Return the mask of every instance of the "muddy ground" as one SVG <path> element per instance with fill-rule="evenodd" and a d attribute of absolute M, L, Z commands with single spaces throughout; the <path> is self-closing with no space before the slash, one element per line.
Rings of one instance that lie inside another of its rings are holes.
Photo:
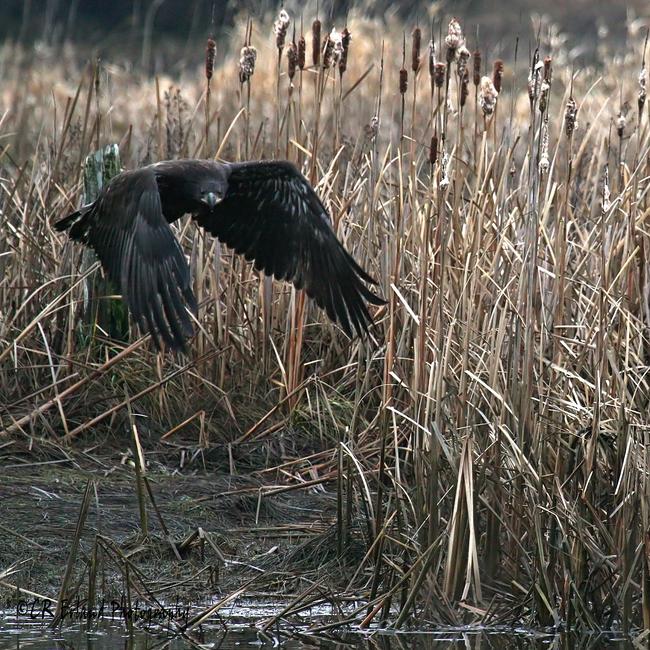
<path fill-rule="evenodd" d="M 268 471 L 288 460 L 279 435 L 266 442 L 239 445 L 236 450 L 220 444 L 201 449 L 175 436 L 173 442 L 161 441 L 154 436 L 142 442 L 150 494 L 136 476 L 132 440 L 105 435 L 98 439 L 87 438 L 67 447 L 19 438 L 0 440 L 0 602 L 9 607 L 32 594 L 53 599 L 59 598 L 68 564 L 72 572 L 66 583 L 66 597 L 83 599 L 94 592 L 97 599 L 132 598 L 157 599 L 197 606 L 214 601 L 244 586 L 246 597 L 292 596 L 320 582 L 319 591 L 335 593 L 347 582 L 359 562 L 367 549 L 362 530 L 355 533 L 342 558 L 337 555 L 336 482 L 319 477 L 317 468 L 307 474 L 312 478 L 305 487 L 298 487 L 306 468 L 295 465 Z M 78 536 L 77 532 L 85 493 L 88 511 Z M 78 552 L 71 562 L 70 558 L 76 536 L 80 538 Z M 139 498 L 146 502 L 146 524 L 142 521 Z M 327 449 L 320 457 L 328 458 Z"/>

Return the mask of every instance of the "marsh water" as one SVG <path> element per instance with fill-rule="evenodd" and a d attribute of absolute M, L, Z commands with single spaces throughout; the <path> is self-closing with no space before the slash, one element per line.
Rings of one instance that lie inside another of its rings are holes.
<path fill-rule="evenodd" d="M 632 642 L 600 636 L 577 638 L 564 635 L 537 637 L 525 634 L 476 632 L 416 633 L 393 634 L 376 632 L 370 637 L 355 635 L 344 636 L 340 640 L 302 639 L 282 636 L 260 636 L 254 628 L 230 630 L 208 629 L 191 641 L 179 637 L 175 638 L 155 635 L 142 631 L 127 632 L 124 628 L 113 626 L 103 626 L 92 631 L 82 628 L 53 631 L 46 628 L 16 629 L 9 627 L 0 630 L 0 648 L 4 650 L 26 648 L 37 650 L 81 649 L 88 650 L 153 650 L 157 649 L 182 650 L 193 648 L 235 649 L 249 646 L 262 647 L 281 647 L 290 649 L 315 648 L 349 648 L 362 647 L 380 650 L 404 649 L 423 650 L 447 650 L 464 648 L 468 650 L 490 649 L 509 650 L 553 648 L 575 649 L 633 648 Z"/>
<path fill-rule="evenodd" d="M 0 649 L 63 650 L 81 649 L 86 650 L 182 650 L 193 648 L 205 648 L 227 650 L 249 647 L 269 648 L 280 647 L 296 650 L 306 648 L 365 648 L 371 650 L 449 650 L 456 648 L 470 650 L 520 650 L 525 649 L 592 650 L 609 648 L 624 649 L 635 647 L 631 641 L 615 635 L 579 635 L 542 633 L 513 629 L 488 630 L 472 629 L 461 630 L 392 632 L 378 629 L 365 634 L 350 631 L 330 638 L 304 635 L 299 628 L 275 628 L 264 633 L 251 624 L 239 623 L 233 626 L 224 619 L 221 624 L 210 624 L 194 631 L 186 638 L 164 630 L 129 629 L 123 624 L 112 621 L 99 621 L 90 626 L 79 623 L 52 630 L 47 621 L 37 620 L 30 621 L 18 620 L 13 612 L 0 612 Z"/>

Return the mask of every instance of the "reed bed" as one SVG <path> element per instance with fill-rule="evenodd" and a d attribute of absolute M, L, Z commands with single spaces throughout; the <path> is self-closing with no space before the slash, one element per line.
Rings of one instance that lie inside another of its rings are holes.
<path fill-rule="evenodd" d="M 0 57 L 0 229 L 0 446 L 28 439 L 31 446 L 84 445 L 84 438 L 100 430 L 128 438 L 136 429 L 133 410 L 146 417 L 148 430 L 162 437 L 189 430 L 199 446 L 236 454 L 237 446 L 302 436 L 281 464 L 256 468 L 291 490 L 327 485 L 337 493 L 336 552 L 340 558 L 361 539 L 364 548 L 339 593 L 365 602 L 338 622 L 366 627 L 381 621 L 398 627 L 418 619 L 448 625 L 513 623 L 537 627 L 638 630 L 650 628 L 649 343 L 650 102 L 646 102 L 648 52 L 645 31 L 631 31 L 625 50 L 589 67 L 574 65 L 565 46 L 543 29 L 529 47 L 515 40 L 496 57 L 462 29 L 462 20 L 439 20 L 431 27 L 379 23 L 353 16 L 341 25 L 286 14 L 260 22 L 248 20 L 226 40 L 208 41 L 208 69 L 198 45 L 196 67 L 179 79 L 148 77 L 117 62 L 95 61 L 82 68 L 72 52 L 54 61 L 7 44 Z M 202 156 L 226 159 L 287 158 L 299 166 L 328 206 L 338 235 L 357 260 L 377 278 L 388 305 L 377 310 L 371 337 L 351 341 L 293 289 L 260 277 L 249 265 L 184 221 L 177 231 L 191 262 L 201 312 L 189 356 L 159 355 L 133 330 L 128 343 L 107 339 L 101 328 L 84 325 L 84 274 L 80 252 L 53 232 L 52 222 L 80 204 L 85 155 L 118 142 L 125 168 L 171 157 Z M 297 593 L 296 608 L 319 594 Z"/>

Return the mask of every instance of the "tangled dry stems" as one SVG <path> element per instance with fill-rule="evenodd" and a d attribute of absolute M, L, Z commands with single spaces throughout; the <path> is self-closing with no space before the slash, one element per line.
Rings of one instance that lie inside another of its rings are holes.
<path fill-rule="evenodd" d="M 361 513 L 369 528 L 368 551 L 352 588 L 376 604 L 375 614 L 395 612 L 398 625 L 417 609 L 436 622 L 512 622 L 592 628 L 650 627 L 648 340 L 650 144 L 648 107 L 626 113 L 623 128 L 610 127 L 620 113 L 619 96 L 633 105 L 640 91 L 641 43 L 634 41 L 613 67 L 577 70 L 572 80 L 565 49 L 538 52 L 528 74 L 508 60 L 496 62 L 493 79 L 479 74 L 490 53 L 474 52 L 473 99 L 468 96 L 468 73 L 456 74 L 458 48 L 464 47 L 459 23 L 452 24 L 446 45 L 430 55 L 429 68 L 405 64 L 403 38 L 382 38 L 403 33 L 403 28 L 350 19 L 344 75 L 321 64 L 325 49 L 312 51 L 313 66 L 293 60 L 290 79 L 282 53 L 288 26 L 284 16 L 274 34 L 269 21 L 228 43 L 220 42 L 211 73 L 211 111 L 203 111 L 205 85 L 198 70 L 182 79 L 148 78 L 112 63 L 81 71 L 74 58 L 32 62 L 27 76 L 20 62 L 28 53 L 4 51 L 0 139 L 3 144 L 0 255 L 0 397 L 2 426 L 14 436 L 77 440 L 92 417 L 100 427 L 124 425 L 127 398 L 144 393 L 136 406 L 161 434 L 188 418 L 205 429 L 203 442 L 264 440 L 293 416 L 313 423 L 315 447 L 331 450 L 318 458 L 318 476 L 340 476 L 338 534 L 344 545 L 352 513 Z M 303 329 L 300 299 L 288 287 L 261 281 L 249 266 L 185 223 L 178 233 L 190 259 L 202 310 L 190 360 L 155 355 L 148 345 L 100 347 L 83 341 L 79 324 L 84 284 L 78 269 L 79 253 L 52 232 L 51 222 L 79 204 L 81 162 L 95 146 L 119 141 L 126 167 L 176 155 L 200 153 L 208 136 L 214 146 L 208 153 L 228 160 L 277 156 L 291 158 L 317 187 L 347 248 L 379 280 L 390 305 L 376 313 L 375 341 L 349 341 L 309 305 Z M 291 470 L 299 481 L 313 477 L 314 462 L 296 457 Z M 241 74 L 242 47 L 258 48 L 254 74 Z M 559 63 L 550 77 L 540 59 L 546 55 Z M 117 349 L 128 350 L 119 363 L 106 364 Z M 328 29 L 312 28 L 326 48 Z M 252 415 L 251 399 L 265 406 Z"/>

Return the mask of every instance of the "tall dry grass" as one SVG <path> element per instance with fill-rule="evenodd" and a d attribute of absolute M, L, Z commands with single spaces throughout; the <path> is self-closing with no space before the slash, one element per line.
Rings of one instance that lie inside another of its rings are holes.
<path fill-rule="evenodd" d="M 328 44 L 329 26 L 321 15 L 323 48 L 310 57 L 311 20 L 292 19 L 281 45 L 269 21 L 249 24 L 218 49 L 207 98 L 199 45 L 195 72 L 180 79 L 148 78 L 106 60 L 81 67 L 74 57 L 21 64 L 27 53 L 5 50 L 1 58 L 0 397 L 3 439 L 26 436 L 36 445 L 54 441 L 75 444 L 97 427 L 124 427 L 132 404 L 149 416 L 157 433 L 200 422 L 202 444 L 264 441 L 291 422 L 311 427 L 317 455 L 288 461 L 297 482 L 338 475 L 340 553 L 363 521 L 368 551 L 346 588 L 369 602 L 354 618 L 364 626 L 385 617 L 402 626 L 415 611 L 438 623 L 503 622 L 588 628 L 650 628 L 649 339 L 650 103 L 639 104 L 639 73 L 647 64 L 643 34 L 637 32 L 604 66 L 576 68 L 563 44 L 511 45 L 500 64 L 475 41 L 436 23 L 432 35 L 421 25 L 421 46 L 411 44 L 411 27 L 349 19 L 352 38 L 344 67 Z M 377 311 L 373 338 L 350 341 L 288 286 L 260 278 L 249 266 L 184 221 L 177 231 L 190 259 L 200 306 L 198 330 L 189 359 L 155 355 L 147 342 L 98 344 L 103 332 L 82 330 L 78 316 L 85 298 L 78 251 L 54 233 L 50 224 L 79 203 L 82 160 L 89 151 L 117 141 L 127 168 L 164 158 L 204 154 L 230 160 L 279 156 L 294 161 L 317 188 L 348 251 L 380 281 L 388 306 Z M 239 61 L 244 44 L 258 48 L 254 74 L 240 76 Z M 294 55 L 303 38 L 303 64 L 287 75 L 287 49 Z"/>

